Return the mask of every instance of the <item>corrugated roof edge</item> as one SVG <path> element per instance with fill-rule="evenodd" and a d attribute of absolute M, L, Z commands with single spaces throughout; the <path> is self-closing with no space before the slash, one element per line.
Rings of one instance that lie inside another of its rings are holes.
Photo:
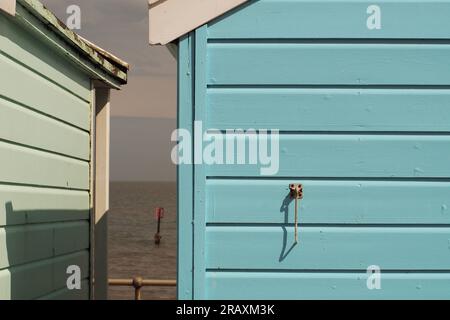
<path fill-rule="evenodd" d="M 128 63 L 118 58 L 112 54 L 104 50 L 87 40 L 78 35 L 71 30 L 40 2 L 37 0 L 16 0 L 35 16 L 50 26 L 54 32 L 58 33 L 66 42 L 88 58 L 95 65 L 103 70 L 121 84 L 127 84 L 127 73 L 130 67 Z"/>

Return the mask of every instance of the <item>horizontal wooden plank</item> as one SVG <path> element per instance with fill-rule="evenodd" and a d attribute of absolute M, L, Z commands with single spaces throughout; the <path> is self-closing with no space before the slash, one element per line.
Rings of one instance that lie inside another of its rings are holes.
<path fill-rule="evenodd" d="M 304 224 L 450 224 L 450 182 L 412 182 L 390 181 L 344 181 L 328 180 L 324 181 L 303 180 L 208 180 L 206 186 L 206 223 L 294 223 L 294 202 L 290 195 L 288 186 L 292 183 L 303 183 L 304 197 L 299 203 L 299 223 Z"/>
<path fill-rule="evenodd" d="M 376 265 L 385 270 L 450 270 L 449 238 L 450 228 L 445 227 L 419 228 L 383 227 L 299 227 L 299 243 L 295 246 L 293 226 L 280 225 L 267 227 L 207 227 L 205 245 L 206 269 L 271 269 L 308 270 L 365 270 L 372 265 Z"/>
<path fill-rule="evenodd" d="M 2 142 L 0 142 L 0 157 L 1 161 L 0 170 L 0 182 L 24 184 L 82 189 L 89 190 L 89 163 L 84 161 L 78 160 L 31 149 Z"/>
<path fill-rule="evenodd" d="M 385 0 L 381 2 L 374 2 L 370 0 L 355 1 L 349 0 L 334 1 L 326 0 L 307 0 L 303 1 L 281 0 L 259 0 L 237 9 L 225 19 L 221 17 L 209 25 L 208 32 L 210 38 L 417 38 L 421 39 L 440 38 L 446 39 L 450 38 L 450 23 L 448 19 L 450 15 L 450 2 L 446 0 L 442 1 L 413 1 Z M 366 23 L 369 16 L 367 12 L 368 6 L 377 4 L 381 11 L 381 29 L 369 30 Z"/>
<path fill-rule="evenodd" d="M 90 130 L 90 104 L 68 92 L 25 67 L 0 54 L 0 74 L 7 74 L 9 77 L 0 77 L 0 97 L 15 101 L 26 106 L 37 110 L 41 112 L 74 125 L 85 130 Z"/>
<path fill-rule="evenodd" d="M 344 134 L 330 135 L 322 134 L 307 135 L 289 134 L 279 136 L 279 160 L 278 162 L 276 149 L 273 151 L 272 162 L 266 165 L 259 161 L 257 165 L 249 164 L 248 158 L 245 165 L 229 164 L 214 164 L 205 166 L 207 176 L 262 176 L 261 168 L 272 168 L 263 174 L 281 177 L 391 177 L 422 178 L 426 177 L 439 178 L 450 178 L 450 136 L 419 135 L 350 135 Z M 233 136 L 227 135 L 224 144 L 234 145 L 235 153 L 238 145 L 237 140 L 242 141 L 247 145 L 247 154 L 250 146 L 248 135 L 238 135 L 237 139 Z M 277 163 L 279 162 L 279 171 L 276 173 Z M 275 140 L 268 138 L 271 144 Z M 227 154 L 224 150 L 224 162 Z M 250 141 L 255 141 L 254 134 Z M 269 147 L 269 155 L 272 154 Z M 205 143 L 205 147 L 209 144 Z"/>
<path fill-rule="evenodd" d="M 64 123 L 45 116 L 41 114 L 15 104 L 0 97 L 0 139 L 9 141 L 66 155 L 82 159 L 89 160 L 90 154 L 90 135 L 86 132 L 68 125 Z"/>
<path fill-rule="evenodd" d="M 70 222 L 15 226 L 0 228 L 0 269 L 6 268 L 35 261 L 47 259 L 61 255 L 71 253 L 89 248 L 89 221 L 80 221 L 78 222 Z"/>
<path fill-rule="evenodd" d="M 69 266 L 76 265 L 80 267 L 81 274 L 81 278 L 85 279 L 89 277 L 89 251 L 80 251 L 80 252 L 40 261 L 0 271 L 0 300 L 27 300 L 50 296 L 46 298 L 55 298 L 62 295 L 60 291 L 67 290 L 66 284 L 68 275 L 66 271 Z M 89 292 L 89 288 L 85 280 L 83 281 L 81 290 L 72 290 L 77 292 L 76 296 L 85 295 L 86 291 Z M 70 297 L 64 292 L 64 296 Z"/>
<path fill-rule="evenodd" d="M 23 26 L 23 24 L 18 24 L 16 20 L 4 15 L 0 16 L 0 53 L 7 55 L 24 64 L 29 68 L 56 83 L 67 90 L 88 101 L 90 100 L 91 90 L 90 78 L 87 74 L 83 72 L 68 59 L 60 54 L 51 46 L 43 41 L 36 41 L 36 34 Z"/>
<path fill-rule="evenodd" d="M 352 43 L 348 44 L 278 43 L 247 43 L 223 44 L 213 43 L 208 46 L 208 63 L 209 67 L 207 83 L 214 85 L 450 85 L 450 45 L 430 44 L 362 44 Z"/>
<path fill-rule="evenodd" d="M 366 299 L 370 300 L 375 299 L 450 299 L 450 273 L 397 273 L 393 274 L 381 273 L 381 290 L 369 290 L 367 286 L 368 273 L 262 273 L 240 272 L 206 272 L 205 293 L 207 299 L 225 300 L 230 299 L 249 300 L 278 299 L 292 300 L 299 299 L 350 299 L 355 300 Z"/>
<path fill-rule="evenodd" d="M 41 223 L 85 220 L 89 219 L 90 199 L 88 191 L 61 190 L 57 189 L 39 188 L 17 186 L 5 185 L 0 185 L 0 226 Z"/>
<path fill-rule="evenodd" d="M 429 132 L 450 131 L 450 109 L 448 105 L 450 98 L 450 90 L 378 89 L 274 89 L 267 88 L 251 89 L 224 89 L 208 89 L 208 100 L 207 127 L 217 129 L 275 129 L 287 131 L 411 131 Z"/>
<path fill-rule="evenodd" d="M 89 288 L 89 280 L 82 280 L 81 283 L 81 289 L 79 290 L 70 290 L 66 288 L 61 289 L 48 295 L 38 298 L 38 300 L 88 300 L 90 299 Z"/>

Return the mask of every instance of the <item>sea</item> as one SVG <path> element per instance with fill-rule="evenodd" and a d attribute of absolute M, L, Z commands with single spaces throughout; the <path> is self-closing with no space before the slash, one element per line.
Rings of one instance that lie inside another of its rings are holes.
<path fill-rule="evenodd" d="M 108 248 L 109 278 L 120 278 L 130 279 L 137 276 L 147 279 L 176 279 L 176 251 L 177 247 L 176 202 L 176 182 L 112 182 L 110 186 L 110 210 L 108 220 Z M 148 287 L 143 289 L 141 297 L 145 300 L 164 300 L 176 298 L 176 289 L 172 287 Z M 134 299 L 134 289 L 130 287 L 109 287 L 109 299 L 118 300 Z M 165 214 L 161 222 L 161 242 L 159 246 L 154 244 L 154 237 L 157 227 L 157 222 L 155 216 L 155 210 L 158 206 L 165 209 Z"/>

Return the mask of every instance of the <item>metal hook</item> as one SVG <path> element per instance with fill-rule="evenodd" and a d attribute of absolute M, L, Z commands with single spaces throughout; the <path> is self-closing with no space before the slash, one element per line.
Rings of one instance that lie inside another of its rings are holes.
<path fill-rule="evenodd" d="M 298 243 L 298 200 L 304 199 L 303 198 L 303 185 L 301 184 L 291 184 L 289 185 L 290 193 L 291 197 L 294 198 L 295 202 L 295 243 Z"/>

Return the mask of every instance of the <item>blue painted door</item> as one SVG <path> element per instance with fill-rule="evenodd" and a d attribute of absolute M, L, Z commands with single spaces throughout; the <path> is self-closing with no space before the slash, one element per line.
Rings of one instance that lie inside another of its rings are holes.
<path fill-rule="evenodd" d="M 450 1 L 347 1 L 343 0 L 285 1 L 262 0 L 254 1 L 196 31 L 193 37 L 194 95 L 192 120 L 201 121 L 204 126 L 195 133 L 215 132 L 225 134 L 227 129 L 279 129 L 279 169 L 273 176 L 261 175 L 261 164 L 197 164 L 193 170 L 193 297 L 212 299 L 331 299 L 450 298 L 450 41 Z M 304 195 L 298 204 L 298 243 L 295 242 L 295 202 L 290 195 L 289 184 L 302 183 Z M 258 132 L 247 140 L 258 139 Z M 224 145 L 231 138 L 224 134 Z"/>

